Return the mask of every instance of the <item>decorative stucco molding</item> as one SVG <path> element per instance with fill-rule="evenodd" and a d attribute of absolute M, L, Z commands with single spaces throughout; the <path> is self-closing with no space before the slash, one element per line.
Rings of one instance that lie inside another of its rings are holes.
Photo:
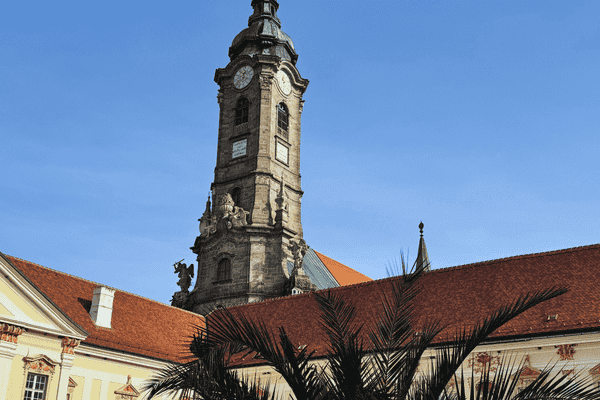
<path fill-rule="evenodd" d="M 15 343 L 16 344 L 18 340 L 18 336 L 22 334 L 26 329 L 16 326 L 5 323 L 0 323 L 0 334 L 1 332 L 0 340 L 8 342 Z"/>
<path fill-rule="evenodd" d="M 76 339 L 66 337 L 62 337 L 62 353 L 65 354 L 74 354 L 74 349 L 79 345 L 81 341 Z"/>
<path fill-rule="evenodd" d="M 576 344 L 575 344 L 566 344 L 562 345 L 558 345 L 554 347 L 558 348 L 557 353 L 559 356 L 561 361 L 568 360 L 573 360 L 575 352 L 576 351 L 572 348 L 576 346 Z"/>
<path fill-rule="evenodd" d="M 131 375 L 128 375 L 126 384 L 121 387 L 114 392 L 117 396 L 117 400 L 132 400 L 137 399 L 140 393 L 133 385 L 131 381 Z"/>
<path fill-rule="evenodd" d="M 53 375 L 54 374 L 56 365 L 59 363 L 54 361 L 46 355 L 39 355 L 31 357 L 24 357 L 23 360 L 25 364 L 24 367 L 26 372 L 28 371 L 36 373 L 41 373 Z"/>
<path fill-rule="evenodd" d="M 486 370 L 492 372 L 496 371 L 498 367 L 502 364 L 499 356 L 492 356 L 486 352 L 480 352 L 474 354 L 472 358 L 469 361 L 469 367 L 473 368 L 474 372 L 480 373 Z"/>

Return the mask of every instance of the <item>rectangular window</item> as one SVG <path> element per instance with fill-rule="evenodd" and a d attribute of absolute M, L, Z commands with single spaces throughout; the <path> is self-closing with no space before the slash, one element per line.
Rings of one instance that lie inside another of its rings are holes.
<path fill-rule="evenodd" d="M 27 378 L 24 396 L 24 400 L 45 400 L 46 396 L 45 397 L 48 378 L 46 375 L 41 375 L 37 374 L 29 373 Z"/>

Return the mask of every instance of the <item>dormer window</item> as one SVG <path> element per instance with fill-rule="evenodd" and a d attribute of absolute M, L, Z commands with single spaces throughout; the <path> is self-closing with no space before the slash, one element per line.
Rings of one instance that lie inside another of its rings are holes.
<path fill-rule="evenodd" d="M 249 108 L 249 103 L 248 99 L 244 98 L 240 98 L 237 103 L 236 105 L 235 112 L 235 125 L 237 126 L 248 122 Z"/>

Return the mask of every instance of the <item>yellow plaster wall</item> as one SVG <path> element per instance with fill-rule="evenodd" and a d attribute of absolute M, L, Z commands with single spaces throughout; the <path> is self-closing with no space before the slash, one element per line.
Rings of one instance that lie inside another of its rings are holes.
<path fill-rule="evenodd" d="M 14 315 L 7 310 L 1 303 L 0 306 L 0 315 L 4 315 L 13 317 Z"/>
<path fill-rule="evenodd" d="M 60 355 L 62 352 L 62 340 L 56 337 L 46 335 L 38 333 L 32 333 L 26 332 L 19 336 L 18 342 L 19 347 L 25 347 L 29 349 L 29 355 L 32 356 L 40 354 L 44 354 L 51 358 L 54 362 L 60 362 Z"/>
<path fill-rule="evenodd" d="M 100 360 L 100 359 L 79 354 L 76 354 L 73 364 L 74 367 L 84 368 L 90 370 L 114 374 L 118 374 L 123 376 L 126 378 L 128 374 L 135 378 L 148 378 L 154 371 L 148 368 L 144 368 L 125 364 L 119 362 L 107 360 Z M 123 381 L 122 386 L 125 381 Z"/>
<path fill-rule="evenodd" d="M 102 381 L 94 379 L 92 383 L 92 389 L 90 395 L 90 400 L 100 400 L 101 388 Z"/>
<path fill-rule="evenodd" d="M 24 386 L 25 380 L 24 368 L 24 364 L 22 360 L 22 356 L 18 355 L 13 358 L 11 366 L 9 383 L 8 384 L 7 399 L 17 399 L 22 398 L 22 390 Z"/>
<path fill-rule="evenodd" d="M 40 334 L 36 334 L 25 332 L 18 339 L 17 355 L 13 358 L 11 366 L 7 397 L 9 399 L 17 399 L 22 398 L 26 379 L 25 364 L 23 359 L 25 354 L 31 357 L 39 355 L 44 355 L 56 362 L 60 364 L 60 354 L 62 350 L 61 340 L 55 337 L 51 337 Z M 60 374 L 60 365 L 56 365 L 55 371 L 50 380 L 50 384 L 47 390 L 48 398 L 51 399 L 51 393 L 54 397 L 58 389 L 58 382 Z"/>
<path fill-rule="evenodd" d="M 24 391 L 27 373 L 24 368 L 24 363 L 21 356 L 19 355 L 15 357 L 14 356 L 11 368 L 7 394 L 7 399 L 22 399 Z M 47 399 L 54 399 L 58 390 L 58 386 L 60 373 L 60 369 L 57 365 L 53 375 L 42 373 L 42 375 L 48 375 L 50 384 L 47 389 Z"/>
<path fill-rule="evenodd" d="M 0 291 L 10 299 L 15 305 L 18 308 L 26 315 L 33 320 L 41 323 L 55 325 L 44 317 L 38 309 L 33 307 L 31 303 L 27 300 L 23 299 L 15 290 L 12 285 L 8 284 L 4 279 L 0 279 Z"/>
<path fill-rule="evenodd" d="M 77 385 L 74 389 L 73 391 L 72 400 L 83 400 L 84 385 L 85 379 L 84 377 L 71 375 L 70 377 L 74 380 Z"/>
<path fill-rule="evenodd" d="M 108 397 L 109 399 L 116 398 L 116 395 L 113 393 L 122 386 L 125 384 L 121 383 L 116 383 L 112 382 L 109 384 L 108 393 Z M 138 389 L 137 386 L 136 389 Z"/>

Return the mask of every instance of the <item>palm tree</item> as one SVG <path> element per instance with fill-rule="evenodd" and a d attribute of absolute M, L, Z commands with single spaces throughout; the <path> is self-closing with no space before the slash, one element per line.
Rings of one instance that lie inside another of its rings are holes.
<path fill-rule="evenodd" d="M 276 390 L 250 377 L 240 377 L 232 369 L 232 357 L 251 354 L 257 355 L 276 370 L 286 382 L 297 400 L 353 400 L 370 399 L 393 400 L 520 400 L 536 399 L 563 400 L 600 400 L 600 390 L 581 376 L 552 373 L 552 365 L 545 368 L 533 382 L 517 392 L 517 385 L 524 362 L 510 358 L 504 359 L 500 368 L 492 372 L 488 366 L 480 373 L 478 385 L 465 385 L 466 379 L 460 367 L 472 351 L 495 330 L 532 307 L 566 292 L 565 288 L 553 288 L 526 295 L 504 306 L 470 329 L 461 331 L 450 341 L 439 337 L 444 328 L 436 320 L 416 329 L 412 322 L 413 302 L 420 289 L 419 282 L 426 268 L 420 265 L 407 272 L 403 264 L 403 272 L 392 284 L 391 295 L 382 298 L 381 313 L 373 327 L 356 322 L 356 308 L 343 297 L 329 290 L 314 293 L 321 312 L 321 319 L 329 345 L 325 368 L 310 362 L 314 355 L 307 347 L 298 350 L 282 326 L 276 334 L 263 323 L 226 309 L 217 311 L 211 316 L 208 329 L 203 329 L 192 339 L 190 347 L 193 358 L 187 363 L 174 365 L 162 371 L 147 383 L 149 399 L 164 393 L 176 394 L 181 399 L 236 399 L 263 400 L 279 398 Z M 425 350 L 436 346 L 436 354 L 430 363 L 428 373 L 418 373 L 419 363 Z M 454 389 L 448 390 L 448 382 L 455 381 Z"/>

